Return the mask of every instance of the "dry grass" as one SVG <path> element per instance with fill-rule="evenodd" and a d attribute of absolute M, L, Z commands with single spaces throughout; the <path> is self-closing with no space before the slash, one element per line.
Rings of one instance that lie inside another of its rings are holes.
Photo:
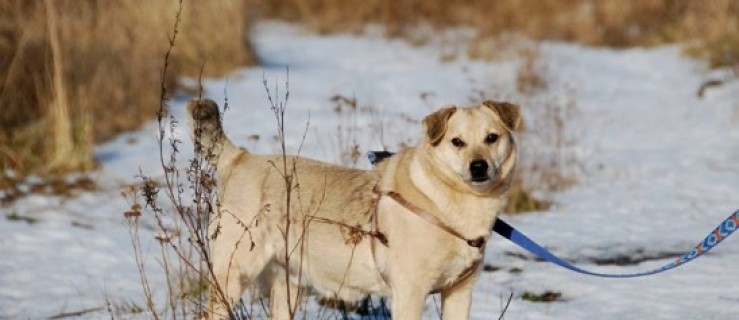
<path fill-rule="evenodd" d="M 178 1 L 70 0 L 33 1 L 8 0 L 0 3 L 0 110 L 0 169 L 11 168 L 23 172 L 48 172 L 91 169 L 93 165 L 92 144 L 111 138 L 122 131 L 134 129 L 153 116 L 158 106 L 162 60 Z M 247 25 L 244 0 L 214 1 L 188 0 L 182 19 L 181 42 L 175 50 L 167 82 L 171 88 L 177 77 L 186 74 L 197 75 L 202 64 L 206 62 L 205 72 L 209 74 L 223 73 L 237 66 L 254 62 L 246 40 Z"/>
<path fill-rule="evenodd" d="M 536 195 L 545 195 L 549 192 L 564 189 L 576 183 L 582 168 L 582 163 L 575 152 L 578 134 L 577 125 L 580 112 L 578 108 L 574 89 L 566 86 L 564 90 L 550 90 L 548 80 L 550 76 L 546 58 L 542 60 L 542 52 L 535 46 L 525 46 L 520 52 L 521 60 L 516 77 L 517 100 L 528 110 L 523 126 L 519 133 L 521 155 L 515 179 L 509 193 L 509 200 L 504 212 L 513 213 L 541 211 L 547 209 L 550 203 L 533 196 L 532 193 L 540 192 Z"/>
<path fill-rule="evenodd" d="M 534 197 L 529 189 L 524 187 L 523 180 L 519 178 L 514 180 L 508 193 L 508 199 L 505 207 L 502 211 L 509 214 L 537 212 L 545 210 L 551 205 L 547 201 L 541 200 Z M 523 172 L 519 171 L 518 173 L 519 177 Z"/>
<path fill-rule="evenodd" d="M 540 57 L 541 53 L 537 47 L 529 47 L 523 49 L 520 54 L 522 62 L 516 75 L 516 88 L 518 92 L 524 95 L 531 95 L 546 89 L 547 84 L 547 80 L 545 77 L 547 73 L 547 66 Z"/>
<path fill-rule="evenodd" d="M 508 32 L 517 32 L 536 39 L 553 39 L 571 41 L 592 45 L 623 47 L 637 45 L 650 45 L 680 41 L 697 40 L 694 52 L 708 57 L 714 66 L 739 63 L 739 2 L 731 0 L 702 1 L 690 0 L 502 0 L 495 1 L 481 0 L 407 0 L 403 1 L 385 0 L 352 1 L 330 0 L 273 0 L 269 1 L 252 1 L 265 15 L 302 23 L 319 32 L 327 32 L 353 30 L 360 31 L 368 22 L 383 25 L 390 36 L 404 36 L 410 39 L 419 39 L 417 26 L 427 26 L 436 29 L 452 26 L 470 26 L 480 30 L 480 37 L 496 36 Z"/>
<path fill-rule="evenodd" d="M 357 141 L 357 136 L 360 129 L 357 124 L 358 103 L 355 97 L 348 97 L 336 94 L 330 100 L 333 105 L 334 115 L 342 120 L 336 129 L 335 139 L 336 147 L 338 154 L 337 158 L 340 165 L 356 168 L 358 163 L 362 158 L 363 153 L 360 151 L 360 147 Z M 368 106 L 369 109 L 376 110 L 373 106 Z"/>

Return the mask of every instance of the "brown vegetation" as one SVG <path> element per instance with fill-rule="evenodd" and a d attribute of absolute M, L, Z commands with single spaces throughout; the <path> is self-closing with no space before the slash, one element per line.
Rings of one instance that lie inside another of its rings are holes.
<path fill-rule="evenodd" d="M 0 3 L 0 124 L 0 169 L 12 168 L 22 172 L 49 172 L 90 169 L 93 165 L 92 144 L 111 138 L 122 131 L 134 129 L 153 116 L 158 106 L 162 62 L 178 3 L 174 1 L 131 1 L 59 0 L 37 1 L 7 0 Z M 172 65 L 167 82 L 171 88 L 176 78 L 182 75 L 197 75 L 202 64 L 206 63 L 205 72 L 211 74 L 223 73 L 239 65 L 254 62 L 246 40 L 245 1 L 197 1 L 188 1 L 182 17 L 181 41 L 173 54 Z"/>
<path fill-rule="evenodd" d="M 496 36 L 505 32 L 517 32 L 536 39 L 551 39 L 571 41 L 592 45 L 623 47 L 638 45 L 647 45 L 696 40 L 695 52 L 710 59 L 713 65 L 735 64 L 739 61 L 739 2 L 731 0 L 699 1 L 695 0 L 558 0 L 462 0 L 440 1 L 410 0 L 402 1 L 384 0 L 358 1 L 324 0 L 275 0 L 261 2 L 261 10 L 269 16 L 302 23 L 319 32 L 326 32 L 351 30 L 360 31 L 368 23 L 376 23 L 384 26 L 389 35 L 417 38 L 415 27 L 422 25 L 438 29 L 451 26 L 470 26 L 479 30 L 481 37 Z"/>
<path fill-rule="evenodd" d="M 577 125 L 580 112 L 578 108 L 574 89 L 566 85 L 565 90 L 549 90 L 549 66 L 537 46 L 525 46 L 519 53 L 521 60 L 516 76 L 516 89 L 519 95 L 519 102 L 529 110 L 522 129 L 518 133 L 521 156 L 517 167 L 518 172 L 509 192 L 509 198 L 504 212 L 509 213 L 534 212 L 547 209 L 550 203 L 531 195 L 536 191 L 544 194 L 566 188 L 576 183 L 578 174 L 581 173 L 582 163 L 572 148 L 576 145 L 578 136 Z"/>

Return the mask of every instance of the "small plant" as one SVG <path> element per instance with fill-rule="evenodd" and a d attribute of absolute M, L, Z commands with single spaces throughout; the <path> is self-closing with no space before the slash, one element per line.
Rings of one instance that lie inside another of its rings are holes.
<path fill-rule="evenodd" d="M 562 292 L 546 291 L 540 294 L 537 294 L 529 292 L 524 292 L 521 298 L 522 300 L 532 302 L 542 302 L 546 303 L 560 301 L 562 300 Z"/>
<path fill-rule="evenodd" d="M 508 193 L 508 198 L 503 212 L 508 213 L 514 213 L 533 212 L 546 210 L 550 204 L 544 200 L 540 200 L 531 195 L 531 191 L 524 188 L 521 178 L 518 178 L 514 180 Z M 527 174 L 524 172 L 518 172 L 521 174 Z"/>
<path fill-rule="evenodd" d="M 576 153 L 574 147 L 580 133 L 577 129 L 579 111 L 576 101 L 574 89 L 569 88 L 565 90 L 564 96 L 555 95 L 546 90 L 547 86 L 543 84 L 536 90 L 530 91 L 522 97 L 522 104 L 527 106 L 528 112 L 523 128 L 519 136 L 520 140 L 521 159 L 518 170 L 519 174 L 511 190 L 507 212 L 536 211 L 548 208 L 548 203 L 538 200 L 530 194 L 533 191 L 547 192 L 564 189 L 576 183 L 578 174 L 582 171 L 581 162 Z M 546 79 L 546 74 L 538 75 L 538 79 Z M 547 68 L 542 68 L 539 72 L 544 72 Z"/>
<path fill-rule="evenodd" d="M 547 83 L 546 77 L 547 75 L 547 68 L 540 56 L 541 52 L 537 47 L 525 48 L 520 55 L 522 60 L 516 76 L 516 87 L 519 92 L 525 95 L 530 95 L 546 89 Z"/>
<path fill-rule="evenodd" d="M 33 224 L 39 221 L 37 220 L 39 219 L 30 216 L 22 215 L 16 212 L 12 212 L 6 215 L 6 219 L 10 221 L 15 221 L 24 222 L 28 224 Z"/>
<path fill-rule="evenodd" d="M 341 120 L 337 128 L 337 141 L 339 153 L 339 164 L 355 168 L 362 156 L 359 145 L 357 141 L 357 137 L 359 129 L 357 124 L 358 108 L 356 97 L 349 98 L 341 95 L 335 95 L 330 100 L 334 105 L 334 112 Z"/>

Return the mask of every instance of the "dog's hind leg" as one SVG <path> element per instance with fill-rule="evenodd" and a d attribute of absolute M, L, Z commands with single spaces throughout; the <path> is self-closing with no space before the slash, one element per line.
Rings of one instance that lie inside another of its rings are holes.
<path fill-rule="evenodd" d="M 265 245 L 266 240 L 258 236 L 265 232 L 254 232 L 255 239 L 251 239 L 247 236 L 233 236 L 244 234 L 243 229 L 238 232 L 229 229 L 239 229 L 237 224 L 223 224 L 224 232 L 211 243 L 213 272 L 217 285 L 212 285 L 211 291 L 210 314 L 214 315 L 208 319 L 228 319 L 230 313 L 239 305 L 243 291 L 258 280 L 268 263 L 273 260 L 274 252 L 269 245 Z M 250 246 L 252 240 L 255 244 L 255 247 Z"/>
<path fill-rule="evenodd" d="M 272 284 L 270 299 L 271 308 L 270 315 L 270 319 L 275 320 L 290 320 L 291 310 L 297 310 L 296 306 L 301 297 L 301 291 L 299 287 L 291 282 L 286 280 L 285 271 L 282 267 L 279 267 L 279 271 L 273 273 Z"/>
<path fill-rule="evenodd" d="M 220 319 L 230 319 L 235 307 L 239 305 L 241 295 L 246 286 L 239 279 L 237 270 L 232 270 L 233 275 L 216 268 L 215 283 L 211 286 L 210 303 L 208 312 L 209 316 L 205 318 L 209 320 Z"/>

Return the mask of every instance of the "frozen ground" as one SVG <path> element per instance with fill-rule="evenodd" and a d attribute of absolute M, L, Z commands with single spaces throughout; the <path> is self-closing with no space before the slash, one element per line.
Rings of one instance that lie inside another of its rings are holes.
<path fill-rule="evenodd" d="M 230 106 L 224 121 L 230 137 L 256 152 L 275 152 L 273 116 L 269 112 L 261 79 L 266 78 L 273 89 L 276 81 L 284 93 L 285 65 L 290 66 L 288 121 L 289 148 L 295 151 L 310 118 L 303 155 L 337 163 L 342 149 L 356 141 L 363 151 L 415 142 L 420 136 L 419 118 L 447 103 L 465 105 L 481 95 L 522 102 L 526 118 L 542 117 L 538 101 L 570 91 L 579 112 L 566 122 L 576 138 L 572 150 L 580 168 L 575 186 L 548 195 L 555 204 L 546 212 L 504 217 L 507 221 L 557 253 L 583 267 L 604 272 L 632 272 L 657 267 L 693 245 L 739 205 L 739 85 L 736 81 L 712 90 L 701 100 L 694 94 L 702 81 L 723 71 L 708 72 L 702 63 L 682 57 L 678 48 L 614 50 L 596 49 L 567 44 L 543 43 L 540 48 L 547 68 L 548 90 L 539 100 L 518 96 L 514 84 L 519 61 L 505 58 L 491 62 L 440 59 L 440 44 L 418 47 L 374 36 L 316 36 L 285 25 L 267 23 L 255 35 L 255 45 L 266 66 L 241 70 L 226 78 L 206 80 L 207 96 L 222 102 L 226 93 Z M 96 149 L 103 168 L 94 175 L 101 189 L 68 199 L 32 195 L 0 210 L 4 217 L 13 214 L 38 219 L 33 223 L 0 218 L 0 319 L 42 319 L 62 312 L 104 307 L 106 296 L 114 303 L 142 303 L 129 237 L 121 215 L 128 205 L 120 195 L 121 188 L 136 181 L 138 171 L 160 177 L 153 123 L 138 132 L 126 134 Z M 703 258 L 668 273 L 640 279 L 608 280 L 580 275 L 531 258 L 513 245 L 496 236 L 487 248 L 487 263 L 502 269 L 483 273 L 476 286 L 472 311 L 473 319 L 497 319 L 511 290 L 515 295 L 505 319 L 736 319 L 739 241 L 731 238 Z M 562 300 L 551 303 L 527 302 L 520 298 L 525 292 L 540 294 L 547 290 L 562 293 Z M 330 98 L 336 95 L 356 98 L 360 109 L 355 113 L 345 107 L 338 113 Z M 622 257 L 633 257 L 637 263 L 611 264 Z M 181 115 L 183 100 L 174 100 L 172 110 Z M 430 299 L 427 318 L 436 319 L 434 304 Z M 86 314 L 87 318 L 109 318 L 106 312 Z M 530 150 L 550 148 L 546 145 L 523 145 Z M 158 253 L 153 245 L 147 254 L 153 261 Z M 186 147 L 191 144 L 185 134 L 179 133 Z M 357 165 L 368 167 L 364 158 Z"/>

